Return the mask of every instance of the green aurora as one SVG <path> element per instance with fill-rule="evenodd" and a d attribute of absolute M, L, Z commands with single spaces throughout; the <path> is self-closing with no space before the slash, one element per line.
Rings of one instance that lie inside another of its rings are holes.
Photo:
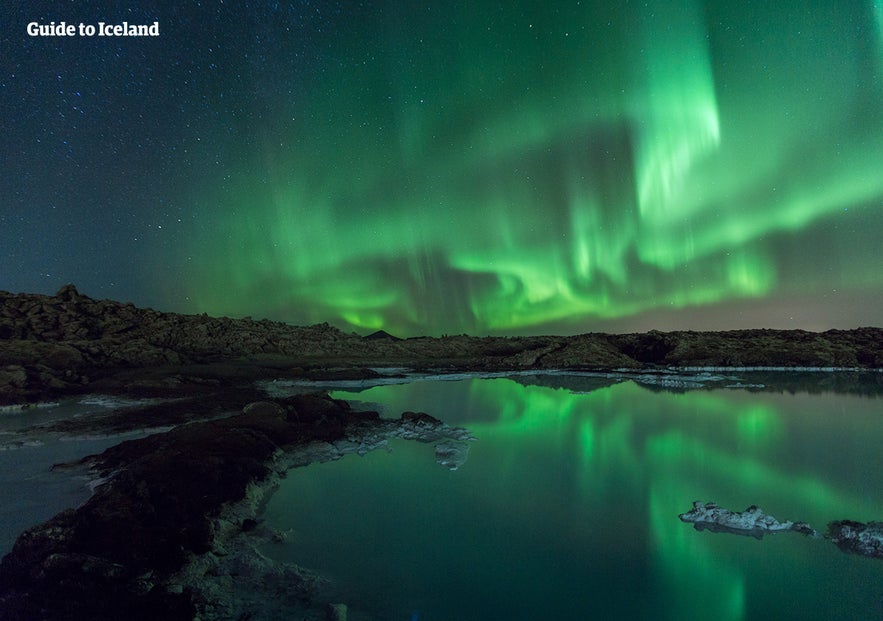
<path fill-rule="evenodd" d="M 311 323 L 325 321 L 364 332 L 382 328 L 397 334 L 573 332 L 607 329 L 660 327 L 677 314 L 682 327 L 739 327 L 723 308 L 743 309 L 752 327 L 833 327 L 846 307 L 879 300 L 883 276 L 878 240 L 883 232 L 883 21 L 880 1 L 754 2 L 651 0 L 644 2 L 518 2 L 372 3 L 371 9 L 343 9 L 321 33 L 294 33 L 312 37 L 307 52 L 287 61 L 287 72 L 248 74 L 255 91 L 272 79 L 274 95 L 251 103 L 262 108 L 254 145 L 239 155 L 234 173 L 220 185 L 200 188 L 198 217 L 185 254 L 206 259 L 185 273 L 194 311 Z M 810 304 L 821 309 L 801 324 L 786 323 L 793 308 Z M 701 312 L 715 313 L 725 325 L 701 323 Z"/>

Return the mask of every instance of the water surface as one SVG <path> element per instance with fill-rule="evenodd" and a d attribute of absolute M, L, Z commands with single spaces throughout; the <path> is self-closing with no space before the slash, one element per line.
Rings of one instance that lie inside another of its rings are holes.
<path fill-rule="evenodd" d="M 334 595 L 350 605 L 350 619 L 439 621 L 567 619 L 749 619 L 883 619 L 883 562 L 844 554 L 828 542 L 788 533 L 757 539 L 694 530 L 676 517 L 698 499 L 715 502 L 737 511 L 755 503 L 779 519 L 805 520 L 820 530 L 833 519 L 883 520 L 883 420 L 880 399 L 840 394 L 778 393 L 743 390 L 664 392 L 625 382 L 556 379 L 550 386 L 499 378 L 417 382 L 335 394 L 396 415 L 403 410 L 425 410 L 449 423 L 468 427 L 476 437 L 465 465 L 453 472 L 435 465 L 431 446 L 399 441 L 391 450 L 293 470 L 267 508 L 268 524 L 291 532 L 286 543 L 268 550 L 274 556 L 320 570 L 334 580 Z"/>
<path fill-rule="evenodd" d="M 104 414 L 111 409 L 148 402 L 111 398 L 95 395 L 66 400 L 53 406 L 0 412 L 0 558 L 11 550 L 18 535 L 31 526 L 44 522 L 63 510 L 79 506 L 91 496 L 90 484 L 95 479 L 86 466 L 53 468 L 57 464 L 69 464 L 91 454 L 96 454 L 126 439 L 132 439 L 146 435 L 146 430 L 110 435 L 74 436 L 53 432 L 48 429 L 55 422 Z"/>

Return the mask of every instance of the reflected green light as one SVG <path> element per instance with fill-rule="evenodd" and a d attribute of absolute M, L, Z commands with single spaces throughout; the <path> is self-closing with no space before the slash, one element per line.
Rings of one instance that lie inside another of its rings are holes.
<path fill-rule="evenodd" d="M 685 487 L 679 501 L 703 493 L 702 477 L 719 481 L 718 489 L 752 490 L 752 500 L 774 496 L 780 504 L 811 508 L 825 515 L 862 514 L 862 500 L 836 490 L 816 477 L 781 471 L 767 464 L 764 457 L 787 440 L 782 416 L 769 400 L 738 398 L 725 392 L 660 393 L 647 400 L 648 392 L 631 381 L 584 393 L 518 383 L 508 378 L 444 382 L 446 406 L 460 412 L 478 438 L 487 429 L 498 435 L 536 436 L 559 450 L 577 440 L 584 470 L 591 473 L 602 463 L 606 469 L 616 463 L 615 469 L 638 487 L 643 477 L 636 464 L 648 458 Z M 361 392 L 334 391 L 332 397 L 384 404 L 392 411 L 408 410 L 416 399 L 435 389 L 433 382 L 416 382 L 405 385 L 377 386 Z M 622 403 L 652 403 L 652 407 L 623 409 Z M 652 433 L 635 433 L 637 429 L 653 429 Z M 685 435 L 680 429 L 690 427 L 692 435 Z M 732 447 L 733 437 L 741 443 Z M 684 508 L 672 507 L 676 514 Z"/>
<path fill-rule="evenodd" d="M 498 495 L 507 498 L 526 482 L 531 494 L 518 500 L 542 514 L 547 525 L 576 510 L 617 525 L 615 537 L 640 540 L 646 534 L 654 584 L 642 585 L 649 591 L 664 593 L 666 618 L 740 620 L 752 617 L 752 604 L 747 593 L 766 583 L 788 582 L 789 578 L 765 573 L 764 554 L 786 554 L 793 567 L 820 553 L 818 543 L 793 536 L 795 546 L 778 546 L 785 534 L 759 545 L 749 539 L 697 532 L 676 518 L 695 500 L 715 501 L 737 511 L 755 502 L 779 519 L 805 520 L 820 530 L 828 520 L 850 516 L 864 521 L 879 515 L 883 508 L 873 491 L 879 487 L 879 470 L 869 463 L 880 432 L 877 407 L 871 399 L 824 398 L 741 391 L 652 392 L 629 381 L 583 393 L 501 379 L 383 385 L 360 392 L 336 391 L 333 396 L 383 404 L 388 414 L 433 404 L 454 418 L 447 423 L 466 426 L 478 439 L 470 448 L 494 467 L 470 474 L 480 480 L 476 503 L 491 504 Z M 850 412 L 849 433 L 864 437 L 861 442 L 831 443 L 843 430 L 838 413 Z M 817 464 L 824 450 L 832 452 L 831 463 Z M 547 470 L 530 468 L 533 463 L 547 463 Z M 850 449 L 857 453 L 843 460 Z M 581 542 L 584 532 L 573 534 Z"/>
<path fill-rule="evenodd" d="M 582 451 L 588 461 L 594 457 L 596 440 L 594 427 L 591 420 L 585 420 L 581 422 L 580 433 Z"/>
<path fill-rule="evenodd" d="M 850 494 L 835 490 L 819 479 L 808 476 L 798 476 L 771 468 L 760 460 L 742 457 L 724 452 L 700 440 L 688 437 L 679 432 L 672 432 L 658 435 L 647 444 L 647 456 L 664 464 L 687 479 L 683 484 L 691 487 L 694 496 L 708 484 L 700 481 L 706 477 L 719 482 L 717 487 L 740 491 L 751 490 L 753 499 L 767 498 L 775 499 L 780 506 L 796 506 L 825 515 L 838 515 L 851 512 L 855 514 L 862 512 L 862 500 Z M 695 473 L 691 481 L 690 472 Z"/>
<path fill-rule="evenodd" d="M 872 3 L 872 9 L 877 27 L 878 43 L 880 48 L 881 62 L 883 62 L 883 3 L 876 1 Z"/>
<path fill-rule="evenodd" d="M 785 429 L 781 414 L 773 407 L 761 400 L 749 400 L 743 403 L 739 402 L 720 393 L 713 392 L 708 394 L 694 393 L 684 400 L 688 407 L 702 422 L 702 427 L 693 422 L 693 426 L 705 433 L 705 425 L 711 425 L 725 429 L 743 442 L 745 449 L 754 450 L 774 449 L 781 444 L 785 437 Z M 659 398 L 666 399 L 667 395 Z"/>
<path fill-rule="evenodd" d="M 780 440 L 783 433 L 783 428 L 780 418 L 769 408 L 761 404 L 748 407 L 737 415 L 737 433 L 748 445 L 754 447 L 770 445 Z"/>
<path fill-rule="evenodd" d="M 673 606 L 674 613 L 666 618 L 700 619 L 708 617 L 731 621 L 739 621 L 745 618 L 745 581 L 738 571 L 710 551 L 706 541 L 696 536 L 695 532 L 672 518 L 672 507 L 671 496 L 678 497 L 681 490 L 665 490 L 655 487 L 649 495 L 649 515 L 651 528 L 656 542 L 654 561 L 660 567 L 659 576 L 665 588 L 676 602 Z"/>
<path fill-rule="evenodd" d="M 390 1 L 388 7 L 402 22 L 393 30 L 379 16 L 331 37 L 338 58 L 358 57 L 359 63 L 320 64 L 308 80 L 310 96 L 276 102 L 264 124 L 251 128 L 263 141 L 259 154 L 245 153 L 233 181 L 206 192 L 203 216 L 196 220 L 188 254 L 198 259 L 198 268 L 187 275 L 196 311 L 270 317 L 299 323 L 324 321 L 403 334 L 541 331 L 552 322 L 589 329 L 598 323 L 674 308 L 701 307 L 731 300 L 880 288 L 883 275 L 864 258 L 875 253 L 872 234 L 857 239 L 855 231 L 879 231 L 883 178 L 883 104 L 880 55 L 865 53 L 883 45 L 879 2 L 859 12 L 838 2 L 808 12 L 777 5 L 754 9 L 711 0 L 654 1 L 625 8 L 593 1 L 547 10 L 530 3 L 468 3 L 454 23 L 445 5 L 418 15 Z M 833 248 L 837 273 L 806 267 L 806 248 Z M 291 83 L 290 93 L 307 87 Z"/>

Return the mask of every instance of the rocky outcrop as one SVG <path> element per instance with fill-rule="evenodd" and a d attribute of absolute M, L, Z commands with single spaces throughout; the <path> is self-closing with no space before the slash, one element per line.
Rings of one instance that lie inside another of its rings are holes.
<path fill-rule="evenodd" d="M 315 394 L 247 404 L 240 415 L 179 426 L 170 431 L 122 443 L 86 460 L 104 481 L 82 507 L 64 512 L 22 534 L 0 564 L 0 620 L 51 619 L 193 619 L 199 607 L 212 607 L 211 589 L 201 586 L 203 579 L 237 571 L 255 559 L 213 553 L 219 542 L 228 547 L 230 530 L 253 531 L 259 502 L 246 503 L 252 513 L 229 510 L 248 500 L 248 491 L 281 475 L 289 467 L 383 446 L 389 437 L 415 438 L 425 441 L 469 438 L 468 432 L 450 428 L 428 415 L 409 413 L 398 421 L 380 419 L 376 412 L 355 412 L 344 402 Z M 300 597 L 309 598 L 308 580 L 302 576 Z M 284 571 L 278 576 L 292 578 L 298 572 Z M 253 567 L 256 580 L 265 575 Z"/>
<path fill-rule="evenodd" d="M 341 331 L 326 324 L 302 327 L 264 320 L 220 318 L 159 312 L 108 300 L 93 300 L 67 285 L 52 296 L 0 292 L 0 405 L 47 399 L 74 392 L 133 389 L 132 372 L 150 368 L 157 375 L 162 369 L 175 374 L 179 367 L 236 362 L 239 373 L 252 379 L 256 376 L 278 376 L 287 372 L 306 376 L 318 372 L 327 375 L 335 368 L 356 369 L 374 365 L 444 368 L 520 368 L 535 361 L 517 357 L 524 348 L 518 339 L 481 339 L 463 336 L 428 339 L 365 338 Z M 500 343 L 506 343 L 513 355 L 499 357 L 493 349 Z M 603 365 L 612 362 L 628 364 L 612 351 L 613 358 L 587 361 Z M 134 387 L 150 388 L 140 376 Z M 169 388 L 163 384 L 153 388 Z"/>
<path fill-rule="evenodd" d="M 297 327 L 275 322 L 164 313 L 106 300 L 94 300 L 79 293 L 71 284 L 52 296 L 0 293 L 0 404 L 50 397 L 67 392 L 83 390 L 98 379 L 126 369 L 158 368 L 204 363 L 270 354 L 293 356 L 303 359 L 313 356 L 359 355 L 361 339 L 354 335 L 347 335 L 325 324 L 308 327 Z"/>
<path fill-rule="evenodd" d="M 696 530 L 707 530 L 755 537 L 760 540 L 766 533 L 786 532 L 791 531 L 807 535 L 816 535 L 815 531 L 805 522 L 795 522 L 788 520 L 780 522 L 772 516 L 766 514 L 759 508 L 753 505 L 741 512 L 734 512 L 721 507 L 714 503 L 704 503 L 700 501 L 694 501 L 692 509 L 688 512 L 678 515 L 681 521 L 693 524 Z"/>
<path fill-rule="evenodd" d="M 864 523 L 848 520 L 841 520 L 828 523 L 827 538 L 831 539 L 840 549 L 846 552 L 874 558 L 883 558 L 883 522 L 872 522 Z"/>
<path fill-rule="evenodd" d="M 654 331 L 644 334 L 611 335 L 610 339 L 618 350 L 641 362 L 659 365 L 680 366 L 761 367 L 806 367 L 883 368 L 883 329 L 866 327 L 852 330 L 830 330 L 823 332 L 811 332 L 803 330 L 781 330 L 761 329 L 712 332 L 679 331 L 666 333 Z"/>
<path fill-rule="evenodd" d="M 108 300 L 93 300 L 68 284 L 53 296 L 0 292 L 0 405 L 47 399 L 74 392 L 96 391 L 169 390 L 168 376 L 192 377 L 180 369 L 201 365 L 234 365 L 238 378 L 306 376 L 312 373 L 367 373 L 367 367 L 387 366 L 436 371 L 506 371 L 536 369 L 638 369 L 657 366 L 818 367 L 883 368 L 883 330 L 874 327 L 813 333 L 804 331 L 748 330 L 708 333 L 685 331 L 665 333 L 654 331 L 645 334 L 508 337 L 471 337 L 467 335 L 398 339 L 382 331 L 366 337 L 345 333 L 327 324 L 302 327 L 267 320 L 235 319 L 165 313 Z M 151 369 L 152 378 L 144 378 L 144 369 Z"/>
<path fill-rule="evenodd" d="M 403 340 L 398 337 L 394 336 L 383 330 L 378 330 L 374 332 L 363 337 L 364 338 L 369 340 L 382 339 L 387 339 L 396 341 Z"/>

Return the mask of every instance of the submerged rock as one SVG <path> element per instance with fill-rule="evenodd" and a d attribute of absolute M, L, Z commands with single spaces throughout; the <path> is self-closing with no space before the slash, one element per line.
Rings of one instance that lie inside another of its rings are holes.
<path fill-rule="evenodd" d="M 345 604 L 328 604 L 326 611 L 326 617 L 328 621 L 346 621 L 348 609 Z"/>
<path fill-rule="evenodd" d="M 436 460 L 438 464 L 446 467 L 450 470 L 456 470 L 467 461 L 469 446 L 468 442 L 453 440 L 446 440 L 436 444 L 435 449 Z"/>
<path fill-rule="evenodd" d="M 749 536 L 761 539 L 765 533 L 792 531 L 807 535 L 816 536 L 816 532 L 806 522 L 795 522 L 788 520 L 780 522 L 772 516 L 766 514 L 758 507 L 753 505 L 741 512 L 734 512 L 719 506 L 715 503 L 704 503 L 700 501 L 694 501 L 692 509 L 688 512 L 678 515 L 680 520 L 687 523 L 692 523 L 697 531 L 707 530 Z"/>

